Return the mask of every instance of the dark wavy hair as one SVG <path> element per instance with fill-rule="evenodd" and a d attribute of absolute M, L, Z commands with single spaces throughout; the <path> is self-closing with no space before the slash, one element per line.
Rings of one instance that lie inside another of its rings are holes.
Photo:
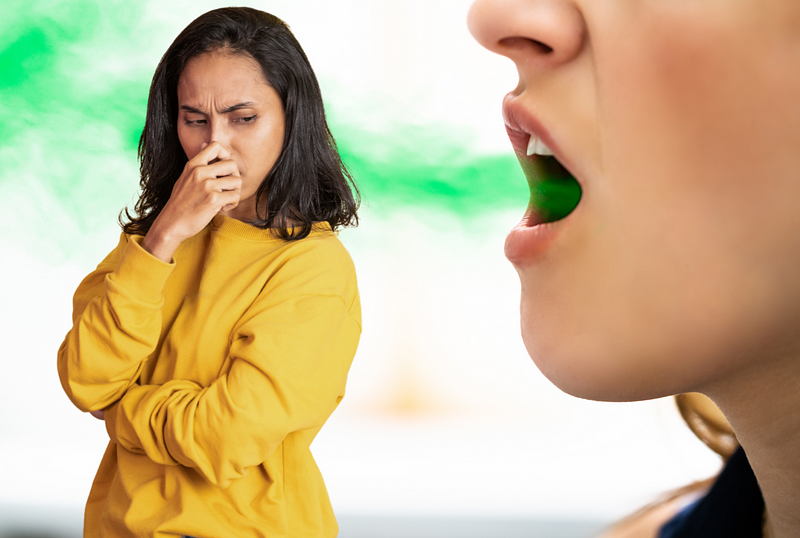
<path fill-rule="evenodd" d="M 134 216 L 126 208 L 119 222 L 126 233 L 145 235 L 169 199 L 174 185 L 188 161 L 179 140 L 177 130 L 178 112 L 177 87 L 182 71 L 191 58 L 208 52 L 221 51 L 248 56 L 258 62 L 268 83 L 281 97 L 285 119 L 285 132 L 282 151 L 274 166 L 261 183 L 256 195 L 258 221 L 250 223 L 260 228 L 270 229 L 283 240 L 297 240 L 308 236 L 315 222 L 328 222 L 333 230 L 358 224 L 359 191 L 341 159 L 327 124 L 320 87 L 307 57 L 286 23 L 271 14 L 243 6 L 212 10 L 200 16 L 187 26 L 169 47 L 156 69 L 150 89 L 145 124 L 138 147 L 141 195 L 134 207 Z"/>

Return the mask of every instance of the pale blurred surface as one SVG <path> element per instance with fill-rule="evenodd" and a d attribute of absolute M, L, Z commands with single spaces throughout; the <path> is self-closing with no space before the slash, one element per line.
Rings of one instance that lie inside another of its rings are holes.
<path fill-rule="evenodd" d="M 397 517 L 385 516 L 365 516 L 345 514 L 338 516 L 340 527 L 339 538 L 562 538 L 592 538 L 604 527 L 604 522 L 590 521 L 506 519 Z M 0 538 L 79 538 L 82 534 L 82 518 L 80 509 L 7 505 L 0 505 Z"/>

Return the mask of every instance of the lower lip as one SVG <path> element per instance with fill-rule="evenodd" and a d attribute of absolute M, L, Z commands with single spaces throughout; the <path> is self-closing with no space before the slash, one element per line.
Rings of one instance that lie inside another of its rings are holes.
<path fill-rule="evenodd" d="M 541 188 L 552 180 L 568 172 L 553 166 L 537 157 L 531 157 L 518 152 L 517 156 L 519 160 L 531 190 L 531 199 L 526 214 L 507 236 L 504 249 L 507 259 L 516 267 L 524 266 L 536 263 L 542 260 L 550 249 L 555 240 L 569 220 L 573 219 L 573 213 L 580 208 L 579 197 L 566 215 L 563 196 L 565 192 L 561 190 L 562 199 L 549 197 Z M 534 201 L 535 193 L 546 198 Z M 547 222 L 540 222 L 544 219 L 554 219 Z M 532 213 L 538 211 L 538 217 Z"/>
<path fill-rule="evenodd" d="M 522 221 L 513 228 L 506 238 L 504 249 L 506 258 L 515 266 L 524 266 L 538 262 L 544 257 L 557 236 L 563 227 L 567 218 L 552 222 L 538 224 L 533 226 L 528 225 L 529 218 L 527 214 Z"/>

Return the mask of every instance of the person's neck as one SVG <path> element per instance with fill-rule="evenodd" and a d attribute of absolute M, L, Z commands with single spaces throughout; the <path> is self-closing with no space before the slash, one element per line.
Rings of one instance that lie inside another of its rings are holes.
<path fill-rule="evenodd" d="M 241 200 L 237 206 L 231 210 L 227 211 L 220 211 L 220 214 L 249 224 L 258 220 L 258 215 L 256 209 L 256 205 L 255 196 L 252 196 L 244 200 Z"/>
<path fill-rule="evenodd" d="M 788 538 L 800 536 L 800 357 L 793 356 L 771 361 L 767 360 L 746 372 L 741 372 L 719 384 L 706 392 L 717 404 L 729 420 L 747 456 L 759 484 L 765 501 L 770 538 Z"/>

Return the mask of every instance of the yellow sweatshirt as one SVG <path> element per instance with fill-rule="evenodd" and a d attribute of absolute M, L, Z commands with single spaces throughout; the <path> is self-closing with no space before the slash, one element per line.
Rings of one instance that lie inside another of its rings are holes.
<path fill-rule="evenodd" d="M 200 233 L 182 244 L 169 265 L 148 254 L 140 245 L 142 237 L 122 235 L 120 243 L 80 285 L 74 296 L 73 326 L 58 352 L 58 368 L 62 386 L 73 403 L 83 411 L 106 409 L 106 427 L 111 438 L 94 481 L 85 511 L 85 537 L 177 537 L 188 535 L 203 538 L 252 537 L 334 537 L 338 530 L 324 483 L 308 446 L 343 396 L 347 374 L 361 333 L 361 313 L 354 266 L 346 250 L 326 224 L 318 225 L 308 238 L 288 243 L 245 223 L 219 215 Z"/>

